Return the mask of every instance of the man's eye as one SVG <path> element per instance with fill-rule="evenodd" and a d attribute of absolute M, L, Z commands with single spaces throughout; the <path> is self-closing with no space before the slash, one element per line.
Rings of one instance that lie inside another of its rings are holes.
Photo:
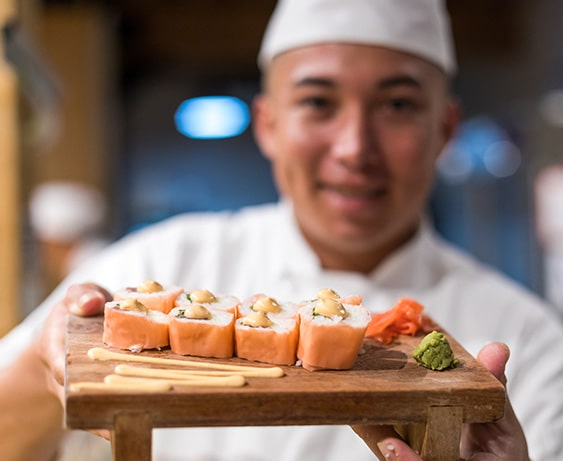
<path fill-rule="evenodd" d="M 318 110 L 324 110 L 330 107 L 330 101 L 326 98 L 322 97 L 307 97 L 302 100 L 301 103 L 303 106 Z"/>
<path fill-rule="evenodd" d="M 417 109 L 417 104 L 413 101 L 409 99 L 403 98 L 396 98 L 390 100 L 388 105 L 390 109 L 399 112 L 409 111 L 413 111 Z"/>

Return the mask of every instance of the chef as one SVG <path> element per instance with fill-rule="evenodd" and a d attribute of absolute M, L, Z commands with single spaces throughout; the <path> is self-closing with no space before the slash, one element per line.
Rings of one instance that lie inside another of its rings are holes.
<path fill-rule="evenodd" d="M 109 442 L 88 433 L 62 431 L 61 383 L 64 358 L 64 316 L 98 314 L 111 292 L 147 279 L 246 298 L 259 291 L 284 300 L 310 299 L 320 288 L 329 287 L 344 295 L 360 294 L 372 313 L 390 309 L 399 297 L 412 297 L 424 305 L 428 314 L 480 360 L 506 385 L 509 399 L 502 421 L 464 427 L 461 448 L 462 457 L 486 460 L 554 460 L 563 457 L 563 359 L 563 328 L 538 298 L 438 238 L 424 212 L 439 154 L 455 132 L 460 113 L 448 86 L 457 69 L 447 14 L 440 0 L 280 0 L 266 31 L 259 56 L 264 88 L 254 103 L 254 126 L 257 142 L 270 162 L 282 198 L 278 203 L 247 208 L 240 211 L 180 215 L 125 237 L 69 276 L 34 313 L 0 342 L 0 445 L 7 460 L 46 460 L 58 453 L 59 459 L 110 460 Z M 188 428 L 154 430 L 154 460 L 326 460 L 422 459 L 389 427 L 292 426 L 282 427 Z"/>

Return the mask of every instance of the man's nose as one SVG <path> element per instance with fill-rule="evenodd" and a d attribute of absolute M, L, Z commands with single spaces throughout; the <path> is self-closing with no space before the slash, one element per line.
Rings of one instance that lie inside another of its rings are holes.
<path fill-rule="evenodd" d="M 334 134 L 332 152 L 334 157 L 351 168 L 363 166 L 368 163 L 373 163 L 377 157 L 377 148 L 375 128 L 372 123 L 368 111 L 362 108 L 356 108 L 343 114 L 341 122 Z"/>

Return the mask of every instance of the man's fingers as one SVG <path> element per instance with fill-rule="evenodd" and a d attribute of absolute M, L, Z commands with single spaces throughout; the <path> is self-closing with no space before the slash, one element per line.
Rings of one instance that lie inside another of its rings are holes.
<path fill-rule="evenodd" d="M 351 428 L 362 438 L 364 442 L 379 459 L 383 461 L 392 461 L 396 460 L 407 461 L 422 461 L 422 458 L 416 454 L 408 444 L 403 441 L 395 430 L 391 426 L 373 425 L 355 425 Z"/>
<path fill-rule="evenodd" d="M 504 384 L 506 384 L 505 369 L 510 353 L 508 346 L 502 343 L 490 343 L 483 347 L 476 358 L 486 366 L 497 379 Z"/>
<path fill-rule="evenodd" d="M 68 315 L 66 306 L 62 303 L 55 304 L 55 306 L 46 321 L 45 327 L 39 343 L 40 348 L 39 353 L 46 366 L 51 370 L 54 380 L 61 385 L 64 381 L 64 373 L 65 363 L 64 346 L 67 315 Z"/>
<path fill-rule="evenodd" d="M 64 343 L 65 339 L 66 323 L 68 312 L 63 302 L 56 304 L 46 320 L 42 334 L 33 342 L 33 352 L 43 366 L 45 384 L 51 393 L 57 396 L 63 405 L 64 403 L 64 391 L 62 386 L 64 382 L 65 362 Z"/>
<path fill-rule="evenodd" d="M 351 428 L 362 438 L 364 442 L 378 458 L 379 460 L 390 461 L 398 460 L 405 461 L 422 461 L 422 458 L 416 454 L 408 444 L 404 442 L 396 431 L 391 426 L 375 425 L 355 425 Z"/>
<path fill-rule="evenodd" d="M 392 427 L 379 425 L 353 425 L 352 428 L 357 435 L 361 437 L 366 444 L 380 459 L 384 459 L 382 454 L 377 445 L 384 439 L 392 437 L 397 437 L 398 435 Z"/>
<path fill-rule="evenodd" d="M 111 440 L 111 434 L 109 430 L 107 429 L 98 429 L 96 430 L 91 430 L 87 431 L 97 436 L 105 439 L 109 441 Z"/>
<path fill-rule="evenodd" d="M 72 314 L 80 316 L 92 316 L 100 314 L 103 310 L 105 303 L 111 299 L 110 293 L 101 287 L 94 284 L 87 283 L 89 284 L 77 284 L 70 286 L 65 297 L 64 302 L 68 309 Z"/>
<path fill-rule="evenodd" d="M 378 447 L 385 461 L 394 461 L 398 460 L 403 461 L 423 461 L 421 457 L 413 451 L 411 447 L 402 440 L 395 437 L 391 437 L 380 440 Z"/>

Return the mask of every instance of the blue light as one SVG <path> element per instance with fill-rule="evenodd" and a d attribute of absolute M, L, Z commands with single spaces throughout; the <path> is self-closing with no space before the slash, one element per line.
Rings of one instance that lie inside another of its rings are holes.
<path fill-rule="evenodd" d="M 470 118 L 462 124 L 457 134 L 444 151 L 438 162 L 438 167 L 440 175 L 449 182 L 460 184 L 468 180 L 473 174 L 482 178 L 491 176 L 495 178 L 504 178 L 509 177 L 516 173 L 521 166 L 522 160 L 520 149 L 510 138 L 509 134 L 494 119 L 485 116 Z"/>
<path fill-rule="evenodd" d="M 190 138 L 203 139 L 213 139 L 233 137 L 242 134 L 250 124 L 250 114 L 247 104 L 235 97 L 225 96 L 207 96 L 193 98 L 183 101 L 179 106 L 174 117 L 177 130 L 182 134 Z"/>

